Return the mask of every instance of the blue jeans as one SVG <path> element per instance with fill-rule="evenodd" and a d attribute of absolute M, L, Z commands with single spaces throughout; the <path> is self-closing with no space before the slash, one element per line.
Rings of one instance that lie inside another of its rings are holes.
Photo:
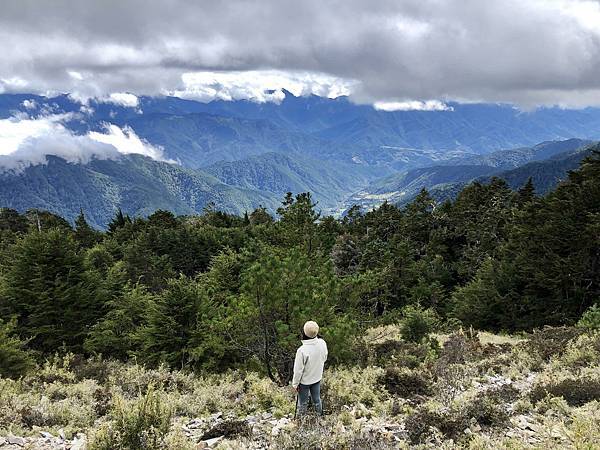
<path fill-rule="evenodd" d="M 321 398 L 320 397 L 320 381 L 310 385 L 299 384 L 298 388 L 298 416 L 302 416 L 306 414 L 309 401 L 309 397 L 311 399 L 316 412 L 319 416 L 323 414 Z"/>

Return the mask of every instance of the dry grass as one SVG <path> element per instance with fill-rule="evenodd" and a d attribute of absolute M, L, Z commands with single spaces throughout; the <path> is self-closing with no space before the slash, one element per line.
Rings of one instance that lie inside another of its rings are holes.
<path fill-rule="evenodd" d="M 274 448 L 371 449 L 407 448 L 418 443 L 426 448 L 469 448 L 473 449 L 520 448 L 600 448 L 600 334 L 588 332 L 567 342 L 562 350 L 549 356 L 538 354 L 539 342 L 532 347 L 522 338 L 481 333 L 461 340 L 460 335 L 437 335 L 441 348 L 437 351 L 399 342 L 398 327 L 388 326 L 370 330 L 365 337 L 369 361 L 378 361 L 377 365 L 329 368 L 324 379 L 323 394 L 327 417 L 299 427 L 291 423 L 273 435 L 268 428 L 221 441 L 218 448 L 255 448 L 260 445 Z M 61 427 L 69 437 L 83 431 L 97 448 L 109 448 L 121 439 L 152 445 L 156 448 L 190 449 L 196 446 L 183 431 L 182 425 L 191 419 L 221 412 L 234 423 L 250 414 L 271 413 L 274 419 L 293 415 L 294 397 L 291 388 L 278 386 L 256 373 L 231 372 L 217 375 L 197 375 L 163 368 L 149 369 L 137 365 L 93 360 L 78 364 L 70 357 L 52 359 L 38 372 L 21 380 L 0 379 L 0 436 L 10 434 L 35 436 L 41 429 L 56 434 Z M 154 399 L 147 409 L 140 407 L 150 392 Z"/>

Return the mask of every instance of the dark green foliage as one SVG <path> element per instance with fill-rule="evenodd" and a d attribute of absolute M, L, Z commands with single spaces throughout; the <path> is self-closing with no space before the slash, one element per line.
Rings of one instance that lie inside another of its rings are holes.
<path fill-rule="evenodd" d="M 379 381 L 390 394 L 406 398 L 410 398 L 416 396 L 427 396 L 432 394 L 432 381 L 430 375 L 423 371 L 410 370 L 393 367 L 388 367 Z"/>
<path fill-rule="evenodd" d="M 421 343 L 428 338 L 430 334 L 436 330 L 438 319 L 432 309 L 424 310 L 418 306 L 411 306 L 413 305 L 405 307 L 402 311 L 402 318 L 400 321 L 400 334 L 405 341 L 416 343 Z"/>
<path fill-rule="evenodd" d="M 530 394 L 532 401 L 537 402 L 548 396 L 555 397 L 563 397 L 570 406 L 580 406 L 586 403 L 596 400 L 600 400 L 600 379 L 581 376 L 574 378 L 568 378 L 557 381 L 552 381 L 535 385 Z"/>
<path fill-rule="evenodd" d="M 81 211 L 80 214 L 75 221 L 75 231 L 74 235 L 75 239 L 79 244 L 83 248 L 91 248 L 96 244 L 101 241 L 102 237 L 101 233 L 91 227 L 87 222 L 84 215 L 83 211 Z"/>
<path fill-rule="evenodd" d="M 0 208 L 0 230 L 8 230 L 17 233 L 24 233 L 27 231 L 29 223 L 26 217 L 18 213 L 16 210 L 8 208 Z"/>
<path fill-rule="evenodd" d="M 247 422 L 243 420 L 225 420 L 214 426 L 203 434 L 200 438 L 202 440 L 207 440 L 222 436 L 225 436 L 225 438 L 230 439 L 241 436 L 249 437 L 251 434 L 251 430 Z"/>
<path fill-rule="evenodd" d="M 68 349 L 76 351 L 80 350 L 85 336 L 91 326 L 96 322 L 100 315 L 102 297 L 98 295 L 97 286 L 94 279 L 85 269 L 82 255 L 78 253 L 76 244 L 72 236 L 56 228 L 48 231 L 35 231 L 26 235 L 10 249 L 12 256 L 11 266 L 6 270 L 0 308 L 3 313 L 17 318 L 17 331 L 23 336 L 30 339 L 30 347 L 44 351 L 52 351 L 64 345 Z"/>
<path fill-rule="evenodd" d="M 126 288 L 122 295 L 108 301 L 105 306 L 107 312 L 90 330 L 84 344 L 85 350 L 93 354 L 100 354 L 121 359 L 125 359 L 139 348 L 139 342 L 136 338 L 135 333 L 142 326 L 150 308 L 154 307 L 153 296 L 146 291 L 141 285 L 134 288 Z"/>
<path fill-rule="evenodd" d="M 344 218 L 322 217 L 310 193 L 286 194 L 276 220 L 262 206 L 241 217 L 219 209 L 217 202 L 203 201 L 201 216 L 179 216 L 160 208 L 144 218 L 131 218 L 119 209 L 106 233 L 94 230 L 88 223 L 88 214 L 77 217 L 74 230 L 62 217 L 32 208 L 24 215 L 9 209 L 0 210 L 0 314 L 17 319 L 15 333 L 27 343 L 25 347 L 49 354 L 66 350 L 122 359 L 133 357 L 146 364 L 215 371 L 259 366 L 272 378 L 284 384 L 289 378 L 302 324 L 310 318 L 319 323 L 330 350 L 330 363 L 336 364 L 359 358 L 363 365 L 392 360 L 395 367 L 416 368 L 438 350 L 442 362 L 453 367 L 494 354 L 494 367 L 503 364 L 503 350 L 492 346 L 482 347 L 474 335 L 454 334 L 440 350 L 429 336 L 446 322 L 490 330 L 529 330 L 547 325 L 574 325 L 589 308 L 580 325 L 593 328 L 595 310 L 590 308 L 600 296 L 600 158 L 594 153 L 553 192 L 538 198 L 530 181 L 515 193 L 500 179 L 474 183 L 459 192 L 455 201 L 439 203 L 424 189 L 403 209 L 388 203 L 367 213 L 352 207 Z M 557 355 L 582 329 L 572 328 L 539 331 L 529 337 L 529 349 L 542 361 Z M 366 327 L 393 322 L 400 325 L 403 343 L 384 343 L 367 352 L 362 332 Z M 452 389 L 457 372 L 438 374 Z M 159 168 L 149 163 L 145 167 L 156 176 Z M 96 161 L 95 168 L 110 162 Z"/>
<path fill-rule="evenodd" d="M 16 326 L 16 321 L 3 322 L 0 318 L 0 377 L 18 377 L 24 375 L 33 368 L 35 364 L 31 352 L 26 349 L 26 343 L 19 339 L 15 332 Z"/>
<path fill-rule="evenodd" d="M 542 360 L 547 361 L 552 357 L 561 355 L 567 348 L 567 344 L 583 334 L 584 330 L 573 327 L 546 327 L 540 330 L 534 330 L 534 332 L 528 335 L 528 339 L 525 345 L 528 350 L 533 354 L 539 356 Z"/>

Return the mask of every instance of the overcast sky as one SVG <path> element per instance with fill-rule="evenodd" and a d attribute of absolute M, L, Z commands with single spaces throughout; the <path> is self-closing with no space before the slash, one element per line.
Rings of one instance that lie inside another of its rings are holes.
<path fill-rule="evenodd" d="M 207 101 L 213 98 L 251 98 L 257 101 L 279 101 L 284 86 L 296 93 L 332 96 L 351 94 L 353 101 L 379 104 L 383 109 L 413 105 L 429 108 L 451 100 L 511 102 L 526 107 L 557 104 L 565 106 L 600 105 L 600 1 L 594 0 L 339 0 L 184 1 L 116 0 L 2 0 L 0 7 L 0 92 L 71 92 L 83 99 L 91 96 L 108 99 L 111 94 L 173 94 Z"/>

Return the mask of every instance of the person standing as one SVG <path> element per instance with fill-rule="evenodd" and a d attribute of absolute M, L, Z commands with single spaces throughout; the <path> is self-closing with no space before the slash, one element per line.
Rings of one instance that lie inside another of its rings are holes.
<path fill-rule="evenodd" d="M 302 332 L 302 344 L 296 352 L 292 385 L 298 394 L 298 399 L 297 412 L 299 417 L 305 415 L 307 411 L 309 399 L 310 398 L 318 415 L 323 415 L 323 410 L 320 395 L 320 386 L 324 368 L 324 364 L 328 356 L 328 349 L 325 341 L 318 336 L 319 328 L 318 324 L 313 321 L 309 321 L 304 324 Z"/>

